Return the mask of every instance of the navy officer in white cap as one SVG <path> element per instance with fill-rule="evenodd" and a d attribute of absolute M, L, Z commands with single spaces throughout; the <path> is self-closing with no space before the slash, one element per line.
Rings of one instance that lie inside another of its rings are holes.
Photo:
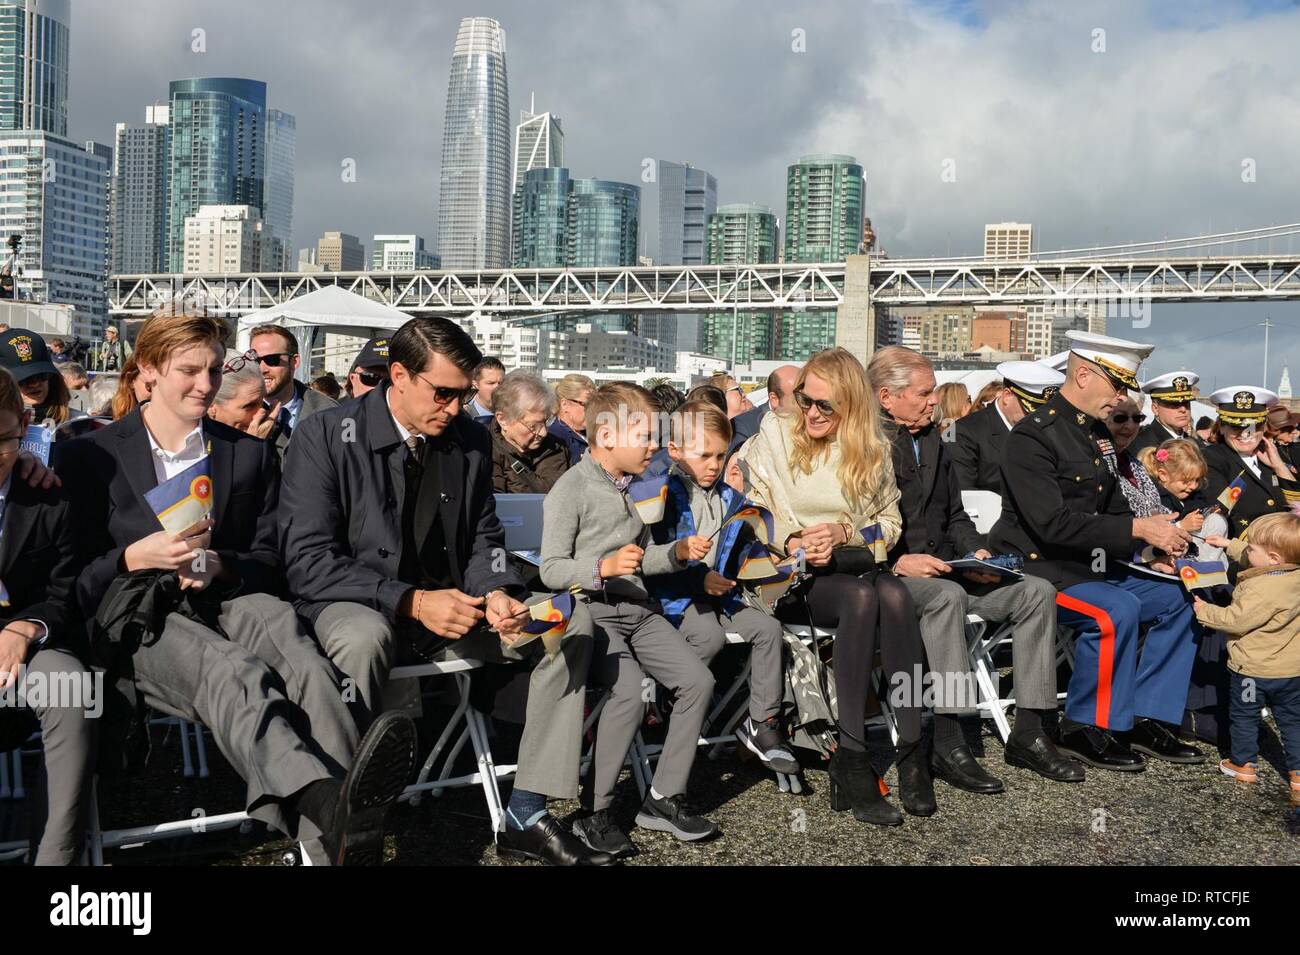
<path fill-rule="evenodd" d="M 997 372 L 1004 382 L 1003 390 L 987 406 L 958 420 L 955 425 L 955 438 L 952 448 L 953 467 L 962 491 L 981 490 L 1002 494 L 1001 461 L 1005 441 L 1012 428 L 1029 413 L 1035 411 L 1057 393 L 1066 376 L 1041 362 L 1012 361 L 997 365 Z"/>
<path fill-rule="evenodd" d="M 1177 439 L 1188 439 L 1200 443 L 1193 427 L 1192 402 L 1197 395 L 1196 387 L 1200 380 L 1198 375 L 1192 371 L 1181 370 L 1151 379 L 1142 386 L 1142 392 L 1150 397 L 1154 420 L 1140 430 L 1129 449 L 1130 453 L 1135 456 L 1146 447 L 1158 447 L 1166 441 Z"/>
<path fill-rule="evenodd" d="M 1018 553 L 1025 557 L 1025 571 L 1051 580 L 1058 588 L 1058 620 L 1077 631 L 1074 665 L 1058 745 L 1062 751 L 1098 768 L 1133 772 L 1146 768 L 1142 753 L 1180 762 L 1200 760 L 1199 752 L 1179 741 L 1175 731 L 1181 722 L 1200 631 L 1181 583 L 1137 573 L 1124 565 L 1148 544 L 1173 557 L 1186 552 L 1190 534 L 1173 522 L 1174 515 L 1135 518 L 1117 484 L 1114 446 L 1103 420 L 1130 390 L 1138 390 L 1137 371 L 1153 347 L 1087 332 L 1070 331 L 1071 353 L 1062 390 L 1011 430 L 1003 458 L 1003 514 L 989 536 L 991 550 Z M 1140 654 L 1137 639 L 1142 625 L 1149 625 Z"/>
<path fill-rule="evenodd" d="M 1209 400 L 1217 407 L 1220 443 L 1205 448 L 1207 464 L 1207 497 L 1214 501 L 1236 482 L 1229 515 L 1229 537 L 1243 537 L 1253 520 L 1268 513 L 1287 510 L 1292 504 L 1300 503 L 1300 486 L 1297 482 L 1297 475 L 1274 441 L 1266 436 L 1265 429 L 1269 406 L 1279 400 L 1273 392 L 1253 386 L 1233 386 L 1216 391 Z"/>

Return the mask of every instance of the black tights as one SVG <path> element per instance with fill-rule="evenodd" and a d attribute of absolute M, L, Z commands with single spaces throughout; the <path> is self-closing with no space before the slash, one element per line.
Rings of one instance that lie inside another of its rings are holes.
<path fill-rule="evenodd" d="M 782 618 L 795 623 L 804 623 L 810 610 L 814 626 L 836 629 L 833 658 L 841 746 L 847 750 L 865 751 L 864 723 L 869 684 L 878 642 L 888 688 L 893 686 L 895 674 L 905 674 L 904 686 L 908 687 L 922 668 L 922 642 L 912 599 L 902 583 L 894 576 L 882 573 L 873 579 L 835 573 L 816 577 L 807 593 L 807 612 L 799 601 L 782 613 Z M 906 705 L 892 707 L 898 724 L 899 747 L 919 741 L 921 733 L 921 711 L 909 691 Z"/>

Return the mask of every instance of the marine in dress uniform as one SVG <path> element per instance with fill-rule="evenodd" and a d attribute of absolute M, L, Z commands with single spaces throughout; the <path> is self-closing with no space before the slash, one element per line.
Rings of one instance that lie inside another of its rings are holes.
<path fill-rule="evenodd" d="M 1134 536 L 1139 529 L 1109 465 L 1117 454 L 1105 425 L 1096 416 L 1126 390 L 1137 389 L 1136 371 L 1153 347 L 1084 332 L 1070 332 L 1073 371 L 1059 393 L 1012 429 L 1002 461 L 1003 513 L 990 535 L 990 549 L 1024 555 L 1026 572 L 1047 578 L 1058 587 L 1058 620 L 1076 630 L 1075 658 L 1059 745 L 1062 750 L 1097 768 L 1130 771 L 1143 770 L 1146 761 L 1132 749 L 1183 762 L 1201 758 L 1164 725 L 1181 723 L 1198 631 L 1190 603 L 1181 584 L 1130 571 L 1120 562 L 1131 561 L 1144 542 Z M 1138 653 L 1138 633 L 1141 625 L 1149 625 L 1144 646 Z M 1093 373 L 1080 380 L 1082 368 Z"/>
<path fill-rule="evenodd" d="M 1288 455 L 1281 455 L 1281 472 L 1257 453 L 1264 445 L 1264 428 L 1270 405 L 1278 400 L 1273 392 L 1253 386 L 1233 386 L 1216 391 L 1209 400 L 1217 407 L 1221 442 L 1204 448 L 1207 463 L 1206 496 L 1211 502 L 1219 500 L 1228 488 L 1237 485 L 1227 516 L 1229 537 L 1247 538 L 1252 521 L 1267 514 L 1286 510 L 1300 500 L 1300 483 Z M 1207 742 L 1226 743 L 1228 682 L 1226 664 L 1226 639 L 1222 633 L 1212 632 L 1203 639 L 1195 661 L 1188 696 L 1184 729 Z"/>
<path fill-rule="evenodd" d="M 1203 444 L 1195 433 L 1191 405 L 1197 394 L 1196 387 L 1200 379 L 1196 373 L 1182 370 L 1154 378 L 1145 383 L 1141 389 L 1151 400 L 1154 420 L 1140 430 L 1129 450 L 1135 456 L 1146 447 L 1158 447 L 1166 441 L 1182 438 L 1195 441 L 1199 445 Z"/>
<path fill-rule="evenodd" d="M 964 491 L 980 490 L 1003 494 L 1000 466 L 1005 441 L 1012 429 L 1024 416 L 1037 410 L 1058 391 L 1064 380 L 1064 375 L 1040 362 L 1013 361 L 1000 364 L 996 371 L 1005 383 L 1004 391 L 985 407 L 957 421 L 955 425 L 955 440 L 951 446 L 952 464 L 960 489 Z"/>

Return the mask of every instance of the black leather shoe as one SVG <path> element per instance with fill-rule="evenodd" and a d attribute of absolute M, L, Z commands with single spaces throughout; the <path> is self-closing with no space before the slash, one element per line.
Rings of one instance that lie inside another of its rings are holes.
<path fill-rule="evenodd" d="M 1091 766 L 1101 769 L 1126 772 L 1138 772 L 1145 769 L 1145 761 L 1142 756 L 1134 752 L 1125 744 L 1108 732 L 1092 726 L 1084 726 L 1061 735 L 1057 745 L 1060 750 Z"/>
<path fill-rule="evenodd" d="M 924 745 L 920 742 L 908 744 L 899 742 L 897 764 L 899 778 L 900 798 L 904 809 L 908 814 L 921 817 L 933 816 L 938 810 Z"/>
<path fill-rule="evenodd" d="M 1019 740 L 1013 735 L 1007 742 L 1004 752 L 1004 759 L 1008 765 L 1029 769 L 1048 779 L 1064 782 L 1084 782 L 1086 769 L 1080 763 L 1063 755 L 1049 737 L 1041 732 L 1026 741 Z"/>
<path fill-rule="evenodd" d="M 1204 755 L 1196 748 L 1181 741 L 1175 733 L 1158 721 L 1151 719 L 1139 719 L 1129 737 L 1129 745 L 1134 749 L 1155 758 L 1178 764 L 1198 764 L 1204 762 Z"/>
<path fill-rule="evenodd" d="M 416 757 L 416 729 L 411 717 L 397 712 L 388 712 L 375 719 L 360 743 L 352 765 L 341 787 L 330 830 L 320 838 L 332 864 L 354 866 L 381 865 L 383 861 L 383 826 L 387 811 L 402 792 L 410 778 Z"/>
<path fill-rule="evenodd" d="M 496 835 L 496 854 L 503 859 L 537 861 L 556 866 L 603 866 L 615 864 L 615 859 L 610 853 L 593 851 L 565 829 L 554 817 L 548 814 L 542 820 L 525 830 L 517 830 L 508 827 Z"/>
<path fill-rule="evenodd" d="M 936 750 L 931 757 L 931 770 L 934 777 L 941 779 L 958 789 L 977 794 L 995 794 L 1003 792 L 1005 788 L 1003 782 L 985 771 L 976 760 L 966 745 L 959 745 L 943 755 Z"/>

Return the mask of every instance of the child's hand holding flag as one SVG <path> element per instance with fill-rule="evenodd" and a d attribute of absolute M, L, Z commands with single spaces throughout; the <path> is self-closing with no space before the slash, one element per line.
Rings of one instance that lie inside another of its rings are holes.
<path fill-rule="evenodd" d="M 681 563 L 687 563 L 703 560 L 708 554 L 712 546 L 711 539 L 696 535 L 679 540 L 675 547 L 677 560 Z"/>

